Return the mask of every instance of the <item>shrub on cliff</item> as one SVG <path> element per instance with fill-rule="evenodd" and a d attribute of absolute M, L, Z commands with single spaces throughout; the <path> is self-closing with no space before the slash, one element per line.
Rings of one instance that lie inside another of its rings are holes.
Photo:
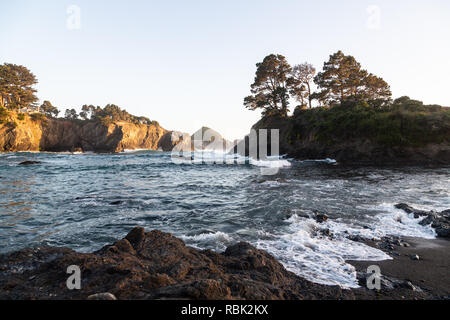
<path fill-rule="evenodd" d="M 0 107 L 0 124 L 4 123 L 6 120 L 9 114 L 8 110 L 6 108 L 2 107 Z"/>
<path fill-rule="evenodd" d="M 443 107 L 435 105 L 427 106 L 418 101 L 412 100 L 407 97 L 403 97 L 394 101 L 394 103 L 377 109 L 373 108 L 366 102 L 345 102 L 330 108 L 323 107 L 307 110 L 297 110 L 292 117 L 293 125 L 289 136 L 291 141 L 310 137 L 320 143 L 325 144 L 333 144 L 350 140 L 365 139 L 387 146 L 421 146 L 431 143 L 450 142 L 450 108 Z"/>
<path fill-rule="evenodd" d="M 40 113 L 34 113 L 30 115 L 31 120 L 36 122 L 40 122 L 48 120 L 47 119 L 45 115 Z"/>

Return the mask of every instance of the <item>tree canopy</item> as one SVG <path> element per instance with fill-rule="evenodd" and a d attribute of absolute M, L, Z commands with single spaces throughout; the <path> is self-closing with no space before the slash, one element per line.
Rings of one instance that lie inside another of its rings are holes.
<path fill-rule="evenodd" d="M 254 82 L 251 86 L 251 91 L 252 95 L 248 96 L 244 99 L 244 104 L 249 110 L 263 109 L 264 114 L 278 113 L 282 115 L 287 115 L 289 103 L 289 80 L 291 69 L 291 67 L 284 56 L 272 54 L 264 58 L 262 62 L 256 64 L 257 68 L 256 74 Z"/>
<path fill-rule="evenodd" d="M 289 110 L 290 99 L 296 98 L 302 108 L 313 107 L 312 101 L 317 100 L 322 106 L 331 106 L 348 101 L 366 101 L 370 107 L 379 107 L 389 104 L 392 95 L 389 85 L 382 79 L 363 69 L 360 64 L 353 56 L 345 55 L 341 50 L 330 56 L 328 61 L 324 63 L 323 70 L 316 75 L 316 68 L 307 62 L 291 67 L 284 56 L 277 54 L 267 55 L 262 62 L 258 63 L 254 82 L 251 86 L 251 95 L 244 98 L 244 106 L 250 110 L 263 109 L 263 115 L 276 113 L 286 116 Z M 313 88 L 314 83 L 318 90 L 314 93 Z"/>
<path fill-rule="evenodd" d="M 311 85 L 314 79 L 316 73 L 316 69 L 310 64 L 305 62 L 305 63 L 299 65 L 295 65 L 292 69 L 290 83 L 291 90 L 290 92 L 301 104 L 301 106 L 305 106 L 308 101 L 309 108 L 312 108 L 312 102 L 313 98 Z"/>
<path fill-rule="evenodd" d="M 45 100 L 40 107 L 40 111 L 48 117 L 57 117 L 60 111 L 56 107 L 52 105 L 50 101 Z"/>
<path fill-rule="evenodd" d="M 381 105 L 389 102 L 392 96 L 389 85 L 381 78 L 377 77 L 363 69 L 353 56 L 346 55 L 341 50 L 330 56 L 329 60 L 324 63 L 323 70 L 313 79 L 320 90 L 313 95 L 321 104 L 328 105 L 332 105 L 337 103 L 341 103 L 348 99 L 359 101 L 376 102 Z"/>
<path fill-rule="evenodd" d="M 65 114 L 65 118 L 69 120 L 74 120 L 78 119 L 78 115 L 75 109 L 71 108 L 73 109 L 66 109 Z"/>
<path fill-rule="evenodd" d="M 28 108 L 34 106 L 38 99 L 35 95 L 36 91 L 33 87 L 38 82 L 34 74 L 25 67 L 20 65 L 6 63 L 0 66 L 0 106 L 10 109 Z"/>

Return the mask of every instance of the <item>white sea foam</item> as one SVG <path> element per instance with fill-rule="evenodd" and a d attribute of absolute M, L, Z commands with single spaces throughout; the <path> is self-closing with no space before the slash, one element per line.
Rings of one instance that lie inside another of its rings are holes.
<path fill-rule="evenodd" d="M 228 245 L 232 243 L 233 239 L 229 234 L 219 231 L 215 232 L 208 232 L 202 233 L 195 235 L 183 235 L 179 237 L 191 246 L 200 249 L 207 247 L 210 247 L 210 243 L 216 243 L 216 248 L 214 249 L 220 250 L 224 250 Z"/>
<path fill-rule="evenodd" d="M 177 163 L 191 164 L 192 163 L 201 162 L 219 164 L 248 164 L 259 167 L 273 168 L 277 168 L 290 167 L 292 163 L 288 160 L 284 159 L 280 156 L 270 156 L 265 160 L 261 160 L 243 156 L 238 154 L 229 154 L 216 150 L 203 150 L 205 151 L 187 152 L 180 154 L 181 158 L 176 158 Z"/>
<path fill-rule="evenodd" d="M 380 250 L 368 246 L 364 244 L 347 239 L 344 234 L 335 234 L 333 239 L 321 235 L 318 229 L 325 227 L 310 219 L 301 217 L 294 215 L 288 221 L 290 225 L 287 233 L 276 237 L 276 240 L 262 240 L 255 243 L 258 248 L 266 250 L 275 256 L 289 270 L 313 282 L 329 285 L 339 285 L 345 288 L 354 288 L 358 287 L 355 268 L 346 262 L 346 260 L 364 260 L 377 261 L 391 259 L 389 256 Z M 340 224 L 335 221 L 328 224 Z"/>
<path fill-rule="evenodd" d="M 189 236 L 183 236 L 182 238 L 186 240 L 198 241 L 202 241 L 206 240 L 207 241 L 216 240 L 220 240 L 231 241 L 232 238 L 227 234 L 223 232 L 217 231 L 219 232 L 211 233 L 202 233 L 197 235 Z"/>
<path fill-rule="evenodd" d="M 432 239 L 436 237 L 436 232 L 430 225 L 426 226 L 423 226 L 419 224 L 425 217 L 415 219 L 413 214 L 409 214 L 402 210 L 394 208 L 394 204 L 382 203 L 376 209 L 381 212 L 375 217 L 374 231 L 383 235 L 392 235 L 418 237 L 428 239 Z"/>
<path fill-rule="evenodd" d="M 125 149 L 121 152 L 119 153 L 124 154 L 133 153 L 137 152 L 146 151 L 152 150 L 150 149 Z"/>
<path fill-rule="evenodd" d="M 315 162 L 331 164 L 337 164 L 337 161 L 333 159 L 327 158 L 325 159 L 308 160 L 303 160 L 303 162 Z"/>
<path fill-rule="evenodd" d="M 418 223 L 424 218 L 415 219 L 413 215 L 397 209 L 391 204 L 382 204 L 376 209 L 381 212 L 374 217 L 370 228 L 365 228 L 335 220 L 329 220 L 325 223 L 319 224 L 312 219 L 293 215 L 288 221 L 289 225 L 285 234 L 275 235 L 273 240 L 263 240 L 256 242 L 258 248 L 266 250 L 271 253 L 284 264 L 287 269 L 313 282 L 330 285 L 339 285 L 345 288 L 355 288 L 359 286 L 357 281 L 354 267 L 344 261 L 349 260 L 379 261 L 393 259 L 382 251 L 348 239 L 348 235 L 357 235 L 369 239 L 379 239 L 386 235 L 419 237 L 430 239 L 435 238 L 436 232 L 429 226 L 422 226 Z M 322 235 L 319 229 L 329 229 L 333 235 L 333 239 Z"/>
<path fill-rule="evenodd" d="M 249 162 L 252 165 L 260 167 L 277 168 L 290 167 L 291 165 L 291 163 L 287 160 L 282 159 L 280 160 L 275 160 L 271 159 L 265 160 L 258 160 L 250 159 Z"/>

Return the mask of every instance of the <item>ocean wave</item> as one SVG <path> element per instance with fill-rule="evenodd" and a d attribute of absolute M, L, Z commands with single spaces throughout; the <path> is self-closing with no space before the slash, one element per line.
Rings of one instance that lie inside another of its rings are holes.
<path fill-rule="evenodd" d="M 226 233 L 219 231 L 215 232 L 204 232 L 199 234 L 191 235 L 182 235 L 179 237 L 189 245 L 198 249 L 202 249 L 206 247 L 211 247 L 211 243 L 216 244 L 214 249 L 219 250 L 225 250 L 227 246 L 233 242 L 233 237 Z"/>
<path fill-rule="evenodd" d="M 345 260 L 379 261 L 392 259 L 389 255 L 378 249 L 369 246 L 363 243 L 350 240 L 348 235 L 360 236 L 366 239 L 380 239 L 385 236 L 405 236 L 432 239 L 437 235 L 431 226 L 423 226 L 418 223 L 424 218 L 415 219 L 414 215 L 395 208 L 393 204 L 383 203 L 375 209 L 381 212 L 374 216 L 370 227 L 359 226 L 355 223 L 337 221 L 331 219 L 321 225 L 311 218 L 303 217 L 295 214 L 285 221 L 290 224 L 286 233 L 276 236 L 276 240 L 257 241 L 258 248 L 266 250 L 271 253 L 284 264 L 287 269 L 314 282 L 329 285 L 338 285 L 345 288 L 355 288 L 359 287 L 354 267 L 346 263 Z M 319 230 L 330 230 L 332 237 L 324 236 Z"/>
<path fill-rule="evenodd" d="M 426 217 L 415 219 L 412 213 L 409 214 L 402 210 L 395 208 L 393 203 L 382 203 L 375 209 L 382 212 L 375 217 L 374 231 L 384 235 L 408 236 L 413 237 L 418 237 L 426 239 L 432 239 L 436 238 L 436 232 L 430 225 L 424 226 L 418 224 Z"/>
<path fill-rule="evenodd" d="M 264 240 L 256 242 L 256 246 L 271 253 L 289 270 L 313 282 L 328 285 L 338 285 L 344 288 L 355 288 L 359 287 L 356 275 L 356 271 L 354 267 L 346 262 L 346 260 L 362 260 L 379 261 L 393 259 L 382 251 L 348 239 L 345 233 L 334 233 L 332 238 L 325 236 L 320 233 L 320 229 L 331 227 L 339 222 L 330 222 L 326 224 L 320 225 L 312 219 L 294 215 L 286 221 L 290 224 L 286 233 L 281 235 L 275 236 L 273 240 Z M 331 228 L 336 230 L 339 228 Z"/>
<path fill-rule="evenodd" d="M 304 160 L 300 161 L 303 162 L 311 162 L 322 163 L 333 164 L 337 164 L 337 161 L 334 159 L 326 158 L 324 159 L 318 159 Z"/>
<path fill-rule="evenodd" d="M 268 156 L 265 160 L 255 159 L 237 154 L 228 154 L 217 150 L 209 151 L 204 150 L 204 151 L 187 152 L 179 154 L 172 154 L 177 163 L 184 164 L 217 164 L 215 165 L 224 164 L 229 165 L 238 164 L 247 164 L 258 167 L 275 168 L 291 167 L 291 162 L 287 159 L 283 159 L 283 156 Z"/>

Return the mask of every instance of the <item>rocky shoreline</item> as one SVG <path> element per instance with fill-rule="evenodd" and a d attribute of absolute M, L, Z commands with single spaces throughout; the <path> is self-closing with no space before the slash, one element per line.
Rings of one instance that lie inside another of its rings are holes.
<path fill-rule="evenodd" d="M 321 299 L 344 300 L 389 299 L 450 299 L 450 283 L 446 276 L 450 263 L 450 241 L 446 238 L 440 240 L 406 239 L 395 237 L 386 237 L 378 241 L 358 238 L 352 240 L 361 241 L 387 252 L 394 260 L 375 262 L 351 261 L 357 270 L 361 288 L 347 290 L 337 286 L 330 286 L 313 283 L 289 271 L 270 254 L 243 242 L 229 247 L 221 253 L 187 247 L 183 241 L 169 234 L 155 230 L 147 233 L 142 227 L 136 227 L 124 238 L 93 253 L 79 253 L 70 249 L 45 247 L 24 249 L 16 252 L 0 255 L 0 300 L 31 299 L 57 300 L 64 299 L 146 299 L 243 300 L 312 300 Z M 367 267 L 374 264 L 381 266 L 382 288 L 378 290 L 370 290 L 366 287 Z M 73 265 L 81 268 L 81 290 L 68 290 L 66 283 L 68 277 L 67 268 Z M 429 223 L 439 224 L 441 228 L 448 230 L 448 210 L 440 214 L 430 213 L 423 219 L 433 216 L 437 220 Z M 398 205 L 407 210 L 416 210 L 408 206 Z"/>

